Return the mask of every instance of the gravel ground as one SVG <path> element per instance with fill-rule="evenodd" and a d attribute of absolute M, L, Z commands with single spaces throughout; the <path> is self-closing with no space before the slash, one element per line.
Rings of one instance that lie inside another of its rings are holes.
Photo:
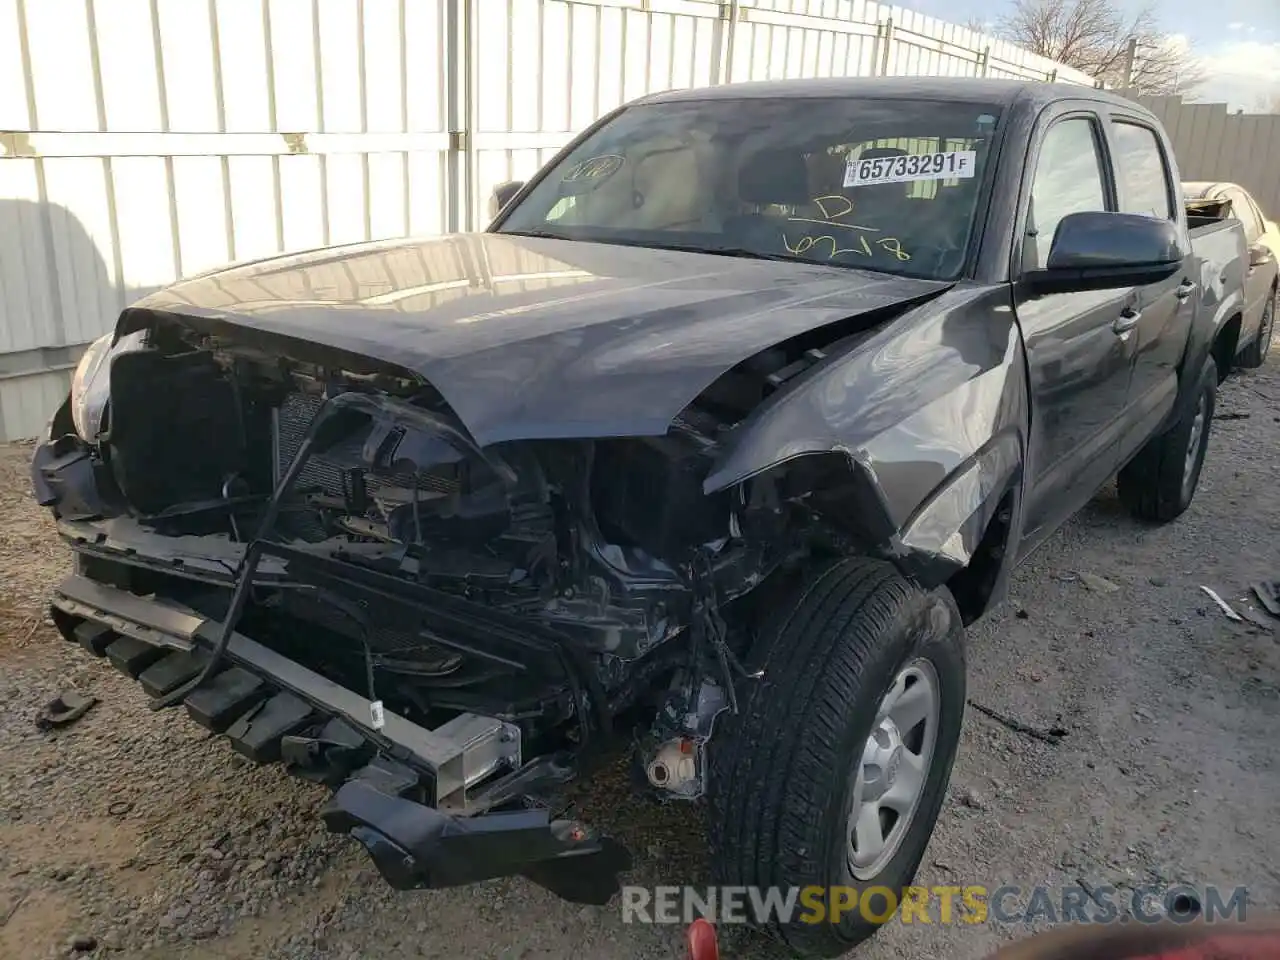
<path fill-rule="evenodd" d="M 1280 790 L 1280 644 L 1275 633 L 1229 622 L 1197 587 L 1206 583 L 1234 602 L 1251 580 L 1280 577 L 1280 508 L 1271 488 L 1280 460 L 1280 367 L 1273 365 L 1225 384 L 1213 438 L 1197 501 L 1184 519 L 1159 530 L 1129 520 L 1109 488 L 1018 572 L 1009 603 L 970 633 L 971 698 L 1036 727 L 1062 726 L 1068 733 L 1058 745 L 1039 742 L 969 710 L 952 790 L 919 880 L 927 884 L 1144 883 L 1246 884 L 1251 911 L 1280 906 L 1280 826 L 1274 801 Z M 325 835 L 314 815 L 325 793 L 274 768 L 254 768 L 177 711 L 150 713 L 139 687 L 59 640 L 44 618 L 43 596 L 68 563 L 48 521 L 26 496 L 27 445 L 0 450 L 0 758 L 0 957 L 25 959 L 74 954 L 143 958 L 363 958 L 367 957 L 666 958 L 679 957 L 679 929 L 622 925 L 618 909 L 569 906 L 524 881 L 502 881 L 462 890 L 397 894 L 387 891 L 350 844 Z M 581 816 L 619 835 L 638 855 L 632 883 L 707 883 L 703 830 L 698 809 L 636 802 L 618 771 L 581 788 Z M 978 957 L 1027 928 L 892 924 L 857 954 L 861 957 Z M 31 721 L 40 705 L 71 686 L 102 700 L 83 720 L 62 732 L 42 734 Z M 726 953 L 735 958 L 777 958 L 784 954 L 764 940 L 737 929 L 727 932 Z"/>

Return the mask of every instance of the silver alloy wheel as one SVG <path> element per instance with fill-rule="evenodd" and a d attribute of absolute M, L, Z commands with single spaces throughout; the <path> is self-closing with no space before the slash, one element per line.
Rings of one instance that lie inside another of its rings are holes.
<path fill-rule="evenodd" d="M 1182 492 L 1184 499 L 1188 497 L 1196 475 L 1196 468 L 1206 423 L 1206 397 L 1204 391 L 1201 391 L 1191 426 L 1184 463 L 1182 486 Z"/>
<path fill-rule="evenodd" d="M 939 678 L 931 662 L 921 659 L 910 663 L 899 672 L 878 707 L 875 723 L 863 749 L 854 777 L 853 800 L 847 823 L 847 863 L 850 874 L 857 880 L 872 880 L 896 854 L 909 829 L 925 788 L 937 738 L 941 704 Z"/>

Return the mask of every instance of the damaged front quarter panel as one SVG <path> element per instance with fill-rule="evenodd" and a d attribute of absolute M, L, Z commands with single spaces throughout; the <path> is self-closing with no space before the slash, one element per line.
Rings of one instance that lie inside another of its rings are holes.
<path fill-rule="evenodd" d="M 1017 503 L 1028 422 L 1025 358 L 1007 289 L 965 285 L 915 309 L 837 354 L 768 399 L 731 436 L 703 486 L 706 493 L 716 492 L 760 475 L 817 458 L 825 463 L 825 480 L 812 491 L 824 515 L 844 525 L 870 548 L 891 558 L 928 586 L 940 584 L 969 563 L 1002 498 L 1012 492 Z M 834 458 L 845 475 L 833 486 L 831 465 Z"/>

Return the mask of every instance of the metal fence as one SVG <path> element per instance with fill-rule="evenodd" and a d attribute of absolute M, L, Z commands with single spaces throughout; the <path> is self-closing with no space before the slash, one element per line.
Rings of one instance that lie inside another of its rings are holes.
<path fill-rule="evenodd" d="M 660 89 L 762 78 L 894 75 L 992 76 L 1091 83 L 1088 77 L 995 39 L 900 8 L 858 0 L 70 0 L 0 0 L 0 439 L 34 435 L 65 392 L 68 376 L 85 344 L 107 329 L 125 304 L 167 282 L 226 262 L 328 244 L 477 228 L 493 183 L 526 177 L 591 120 L 629 98 Z"/>
<path fill-rule="evenodd" d="M 1180 172 L 1184 181 L 1221 181 L 1237 183 L 1247 189 L 1270 219 L 1280 219 L 1280 114 L 1229 113 L 1225 104 L 1184 103 L 1179 97 L 1137 97 L 1160 118 L 1173 142 Z"/>

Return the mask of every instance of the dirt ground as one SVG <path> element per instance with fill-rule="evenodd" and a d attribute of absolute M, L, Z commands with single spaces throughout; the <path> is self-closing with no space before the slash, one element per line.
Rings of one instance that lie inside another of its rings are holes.
<path fill-rule="evenodd" d="M 920 876 L 925 884 L 1115 885 L 1168 884 L 1247 886 L 1251 913 L 1280 907 L 1280 736 L 1280 647 L 1276 633 L 1230 622 L 1198 588 L 1203 583 L 1237 603 L 1252 580 L 1280 578 L 1280 501 L 1273 492 L 1280 461 L 1280 365 L 1237 376 L 1223 386 L 1202 485 L 1190 513 L 1164 529 L 1141 526 L 1128 518 L 1109 488 L 1018 572 L 1010 601 L 970 634 L 971 699 L 1030 725 L 1067 731 L 1056 745 L 1036 740 L 969 709 L 951 792 Z M 46 519 L 27 497 L 27 446 L 0 448 L 0 875 L 0 958 L 67 956 L 75 937 L 96 956 L 211 960 L 215 958 L 671 958 L 680 956 L 678 928 L 623 925 L 618 908 L 573 907 L 520 880 L 458 890 L 399 894 L 386 891 L 350 843 L 326 835 L 314 817 L 325 793 L 271 768 L 252 768 L 178 712 L 149 713 L 141 689 L 62 641 L 44 620 L 43 596 L 68 563 Z M 634 884 L 707 883 L 700 809 L 633 801 L 620 774 L 594 781 L 582 794 L 580 815 L 620 836 L 637 855 Z M 856 953 L 865 960 L 914 957 L 974 958 L 1029 929 L 1023 925 L 944 926 L 894 923 Z M 58 734 L 39 733 L 31 719 L 41 704 L 71 686 L 102 699 L 80 723 Z M 731 958 L 776 958 L 785 954 L 757 936 L 733 929 L 724 952 Z"/>

